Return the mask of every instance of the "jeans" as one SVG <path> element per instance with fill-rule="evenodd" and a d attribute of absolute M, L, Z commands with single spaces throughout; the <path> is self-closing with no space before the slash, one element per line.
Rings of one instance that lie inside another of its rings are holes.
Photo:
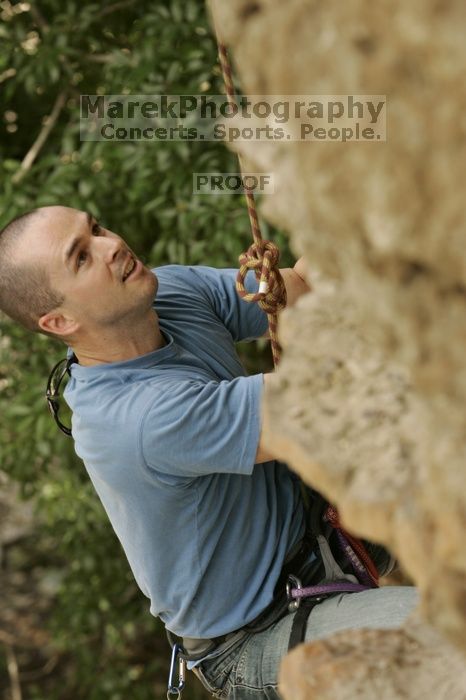
<path fill-rule="evenodd" d="M 280 662 L 287 652 L 292 623 L 295 613 L 290 613 L 264 631 L 246 636 L 233 648 L 226 651 L 220 656 L 204 662 L 194 671 L 203 684 L 214 697 L 238 700 L 280 699 L 277 687 Z M 309 641 L 319 639 L 343 630 L 361 628 L 396 628 L 401 626 L 418 602 L 417 588 L 405 586 L 386 586 L 357 593 L 343 593 L 320 602 L 313 608 L 307 623 L 305 639 Z"/>

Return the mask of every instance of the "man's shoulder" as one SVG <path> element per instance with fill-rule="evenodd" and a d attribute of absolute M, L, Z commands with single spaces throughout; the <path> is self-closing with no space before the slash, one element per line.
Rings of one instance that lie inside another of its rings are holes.
<path fill-rule="evenodd" d="M 76 382 L 70 381 L 66 399 L 72 409 L 72 432 L 77 451 L 86 463 L 95 463 L 110 460 L 127 459 L 136 452 L 142 425 L 151 405 L 158 402 L 158 395 L 164 391 L 165 380 L 163 376 L 151 376 L 144 381 L 140 379 L 128 379 L 128 373 L 124 370 L 116 370 L 104 374 L 100 382 Z"/>
<path fill-rule="evenodd" d="M 203 313 L 207 310 L 218 312 L 224 305 L 231 306 L 225 301 L 234 288 L 234 283 L 232 274 L 236 271 L 224 268 L 216 268 L 204 265 L 187 265 L 171 264 L 158 267 L 152 269 L 159 282 L 155 300 L 156 308 L 158 301 L 163 315 L 164 303 L 167 309 L 181 312 L 188 310 Z"/>
<path fill-rule="evenodd" d="M 152 268 L 151 270 L 158 280 L 157 298 L 161 298 L 173 296 L 191 298 L 194 296 L 203 296 L 203 282 L 198 273 L 200 266 L 185 265 L 177 264 L 168 264 Z"/>
<path fill-rule="evenodd" d="M 226 279 L 230 279 L 232 275 L 237 273 L 236 269 L 221 267 L 215 267 L 207 265 L 192 265 L 168 264 L 152 268 L 152 272 L 166 283 L 174 285 L 188 283 L 190 289 L 195 288 L 202 290 L 219 287 L 224 283 Z"/>
<path fill-rule="evenodd" d="M 151 271 L 158 277 L 162 277 L 168 282 L 171 280 L 175 282 L 191 279 L 198 268 L 202 268 L 202 266 L 190 265 L 184 265 L 172 263 L 158 266 L 151 268 Z"/>

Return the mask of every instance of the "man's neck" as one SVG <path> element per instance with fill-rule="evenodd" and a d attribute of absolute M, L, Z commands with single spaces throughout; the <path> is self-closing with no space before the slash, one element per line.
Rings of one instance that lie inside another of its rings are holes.
<path fill-rule="evenodd" d="M 166 341 L 160 329 L 157 315 L 155 311 L 151 310 L 146 317 L 131 323 L 129 329 L 127 323 L 122 327 L 114 326 L 101 329 L 93 333 L 91 332 L 84 338 L 72 343 L 74 353 L 78 359 L 79 365 L 88 366 L 126 361 L 149 353 L 166 345 Z"/>

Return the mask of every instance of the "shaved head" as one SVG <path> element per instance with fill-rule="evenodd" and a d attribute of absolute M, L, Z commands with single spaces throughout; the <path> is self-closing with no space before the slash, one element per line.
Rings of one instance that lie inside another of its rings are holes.
<path fill-rule="evenodd" d="M 101 225 L 91 213 L 65 206 L 48 206 L 36 209 L 14 219 L 0 233 L 0 310 L 29 330 L 58 338 L 75 348 L 85 344 L 87 348 L 99 345 L 110 335 L 118 340 L 129 335 L 131 329 L 142 317 L 149 327 L 153 327 L 153 303 L 158 284 L 156 276 L 133 253 L 122 237 Z"/>
<path fill-rule="evenodd" d="M 41 332 L 47 335 L 54 335 L 41 330 L 38 324 L 39 318 L 44 314 L 56 308 L 60 307 L 63 302 L 63 296 L 53 290 L 50 284 L 49 275 L 44 265 L 33 261 L 23 262 L 18 254 L 21 242 L 26 233 L 30 232 L 43 216 L 48 207 L 32 210 L 15 218 L 0 231 L 0 310 L 29 330 L 36 332 Z"/>

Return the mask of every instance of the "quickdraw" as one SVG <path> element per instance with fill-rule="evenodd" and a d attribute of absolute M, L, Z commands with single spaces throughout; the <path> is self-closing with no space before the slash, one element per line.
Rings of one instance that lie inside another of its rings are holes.
<path fill-rule="evenodd" d="M 182 646 L 178 644 L 173 645 L 168 681 L 167 700 L 172 700 L 176 698 L 180 699 L 185 685 L 186 660 L 181 656 L 182 650 Z M 176 686 L 175 684 L 175 672 L 177 659 L 178 661 L 178 678 Z"/>

